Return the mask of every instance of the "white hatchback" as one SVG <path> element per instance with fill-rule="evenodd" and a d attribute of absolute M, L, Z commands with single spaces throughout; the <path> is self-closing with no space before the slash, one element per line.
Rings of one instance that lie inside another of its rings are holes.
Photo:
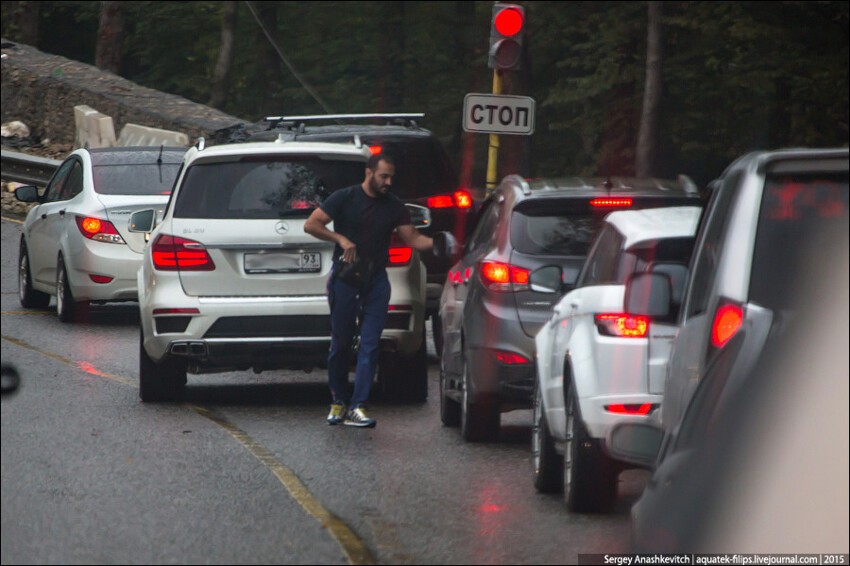
<path fill-rule="evenodd" d="M 147 147 L 123 147 L 96 149 L 79 149 L 70 154 L 59 167 L 49 182 L 42 196 L 33 185 L 16 189 L 16 196 L 20 201 L 38 203 L 29 212 L 24 223 L 19 250 L 19 295 L 22 306 L 29 308 L 46 307 L 54 294 L 57 299 L 57 315 L 62 322 L 73 322 L 84 318 L 90 303 L 133 300 L 137 298 L 136 277 L 145 243 L 144 236 L 128 232 L 129 216 L 137 210 L 153 208 L 162 212 L 166 204 L 185 152 L 185 148 Z"/>
<path fill-rule="evenodd" d="M 656 417 L 662 398 L 666 362 L 675 332 L 677 311 L 653 318 L 629 314 L 631 296 L 649 292 L 643 274 L 656 274 L 675 306 L 681 300 L 701 207 L 672 207 L 609 213 L 591 249 L 574 290 L 565 295 L 555 307 L 553 315 L 536 336 L 537 377 L 533 416 L 534 484 L 539 491 L 564 491 L 566 502 L 572 511 L 598 511 L 609 507 L 614 501 L 619 463 L 609 457 L 605 448 L 605 437 L 612 424 L 626 420 L 644 420 Z M 546 284 L 547 274 L 539 270 L 530 284 Z M 548 277 L 558 284 L 548 286 L 553 290 L 559 288 L 560 279 Z"/>
<path fill-rule="evenodd" d="M 158 219 L 153 209 L 133 215 L 131 230 L 150 233 L 138 279 L 141 320 L 140 367 L 140 395 L 143 402 L 176 398 L 185 384 L 187 372 L 196 374 L 240 370 L 307 369 L 326 366 L 330 335 L 330 318 L 325 286 L 332 266 L 334 244 L 318 240 L 304 233 L 304 223 L 312 211 L 333 191 L 362 182 L 369 149 L 358 143 L 348 144 L 282 141 L 190 148 L 164 216 Z M 424 335 L 425 273 L 417 252 L 393 238 L 387 263 L 392 292 L 378 372 L 379 390 L 423 401 L 427 392 L 427 364 Z M 427 210 L 417 206 L 412 213 L 415 225 L 423 226 L 429 221 Z"/>

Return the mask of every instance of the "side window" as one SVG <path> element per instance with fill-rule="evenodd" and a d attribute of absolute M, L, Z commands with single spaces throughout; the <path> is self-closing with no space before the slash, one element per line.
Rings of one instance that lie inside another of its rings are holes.
<path fill-rule="evenodd" d="M 590 253 L 576 287 L 613 283 L 617 281 L 623 242 L 623 237 L 611 226 L 606 224 L 600 233 Z"/>
<path fill-rule="evenodd" d="M 68 200 L 74 197 L 82 191 L 83 187 L 83 171 L 82 166 L 79 161 L 74 160 L 74 164 L 65 182 L 59 198 L 59 200 Z"/>
<path fill-rule="evenodd" d="M 486 246 L 494 237 L 499 217 L 499 213 L 501 206 L 494 198 L 488 205 L 469 240 L 469 245 L 468 252 L 476 251 Z"/>
<path fill-rule="evenodd" d="M 76 160 L 72 159 L 62 164 L 46 189 L 45 198 L 45 202 L 53 202 L 59 200 L 65 183 Z"/>
<path fill-rule="evenodd" d="M 689 283 L 690 287 L 685 295 L 688 302 L 685 311 L 685 317 L 689 318 L 705 311 L 714 282 L 717 268 L 722 254 L 723 239 L 731 212 L 731 208 L 736 198 L 743 173 L 739 171 L 731 174 L 713 194 L 709 206 L 702 235 L 697 244 L 697 249 Z"/>

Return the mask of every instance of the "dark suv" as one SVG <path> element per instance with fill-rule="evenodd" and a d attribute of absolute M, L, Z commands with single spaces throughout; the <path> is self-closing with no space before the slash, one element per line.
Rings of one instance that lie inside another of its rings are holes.
<path fill-rule="evenodd" d="M 548 318 L 561 295 L 536 288 L 533 279 L 536 270 L 548 266 L 558 266 L 563 275 L 557 283 L 564 293 L 573 287 L 587 255 L 589 246 L 609 212 L 616 210 L 701 205 L 701 197 L 695 184 L 684 176 L 678 180 L 603 178 L 564 178 L 527 180 L 513 174 L 505 178 L 491 196 L 482 204 L 475 227 L 467 240 L 462 258 L 449 271 L 440 304 L 444 341 L 441 351 L 441 419 L 446 426 L 461 425 L 463 439 L 474 441 L 493 439 L 498 433 L 501 412 L 530 407 L 534 381 L 534 337 Z"/>
<path fill-rule="evenodd" d="M 396 163 L 397 174 L 392 191 L 405 202 L 428 207 L 431 211 L 432 225 L 419 231 L 431 236 L 441 231 L 451 232 L 462 244 L 468 219 L 473 211 L 473 201 L 470 192 L 459 188 L 457 176 L 442 145 L 432 132 L 419 126 L 416 121 L 423 118 L 425 114 L 345 114 L 338 115 L 267 117 L 268 130 L 254 133 L 248 141 L 314 141 L 344 143 L 361 143 L 368 146 L 373 153 L 385 152 L 393 157 Z M 436 316 L 440 294 L 446 277 L 448 265 L 431 254 L 423 254 L 422 259 L 427 271 L 427 295 L 426 316 Z M 433 318 L 435 333 L 439 331 L 439 321 Z"/>

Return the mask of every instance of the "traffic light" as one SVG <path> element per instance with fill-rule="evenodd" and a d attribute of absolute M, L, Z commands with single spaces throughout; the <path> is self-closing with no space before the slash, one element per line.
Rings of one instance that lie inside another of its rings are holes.
<path fill-rule="evenodd" d="M 525 8 L 517 4 L 495 2 L 492 11 L 492 18 L 488 64 L 490 68 L 505 70 L 518 70 L 520 66 L 523 37 L 525 29 Z"/>

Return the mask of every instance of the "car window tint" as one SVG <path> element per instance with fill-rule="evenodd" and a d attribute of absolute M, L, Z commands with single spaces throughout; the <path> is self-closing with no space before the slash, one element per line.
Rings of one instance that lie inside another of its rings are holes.
<path fill-rule="evenodd" d="M 579 279 L 578 286 L 582 286 L 615 283 L 618 279 L 618 270 L 624 238 L 619 232 L 610 225 L 605 224 L 602 229 L 588 257 Z"/>
<path fill-rule="evenodd" d="M 117 164 L 97 165 L 93 166 L 93 181 L 95 191 L 100 194 L 119 195 L 169 195 L 180 167 L 180 163 L 150 163 L 142 164 L 136 163 L 134 164 Z"/>
<path fill-rule="evenodd" d="M 482 213 L 482 216 L 469 240 L 468 251 L 473 252 L 478 251 L 488 246 L 495 236 L 501 204 L 491 199 Z"/>
<path fill-rule="evenodd" d="M 323 159 L 313 156 L 285 156 L 268 158 L 259 156 L 234 162 L 199 163 L 189 167 L 184 177 L 175 205 L 174 216 L 186 218 L 277 218 L 282 215 L 308 215 L 332 192 L 362 182 L 364 163 L 359 160 Z"/>
<path fill-rule="evenodd" d="M 689 282 L 691 288 L 686 294 L 688 302 L 686 316 L 689 317 L 700 314 L 706 310 L 710 292 L 713 286 L 718 265 L 722 252 L 723 238 L 742 177 L 742 172 L 736 171 L 728 176 L 719 188 L 713 192 L 705 217 L 706 221 L 698 245 L 698 252 Z"/>
<path fill-rule="evenodd" d="M 54 176 L 45 193 L 45 202 L 51 202 L 59 200 L 65 182 L 76 160 L 70 159 L 62 164 Z"/>
<path fill-rule="evenodd" d="M 750 284 L 750 300 L 772 310 L 776 310 L 790 307 L 789 301 L 798 295 L 792 287 L 799 285 L 817 284 L 817 281 L 806 281 L 805 273 L 796 279 L 791 276 L 799 272 L 799 260 L 820 232 L 826 231 L 839 237 L 845 237 L 848 218 L 848 177 L 846 172 L 838 174 L 824 174 L 807 175 L 801 174 L 770 176 L 766 179 L 759 216 Z"/>
<path fill-rule="evenodd" d="M 591 242 L 603 221 L 603 215 L 580 212 L 547 213 L 539 210 L 523 210 L 514 212 L 512 220 L 511 243 L 516 250 L 529 254 L 555 254 L 569 256 L 586 256 Z"/>
<path fill-rule="evenodd" d="M 68 200 L 74 197 L 82 191 L 83 187 L 83 171 L 82 166 L 79 162 L 75 160 L 68 177 L 64 184 L 59 200 Z"/>

